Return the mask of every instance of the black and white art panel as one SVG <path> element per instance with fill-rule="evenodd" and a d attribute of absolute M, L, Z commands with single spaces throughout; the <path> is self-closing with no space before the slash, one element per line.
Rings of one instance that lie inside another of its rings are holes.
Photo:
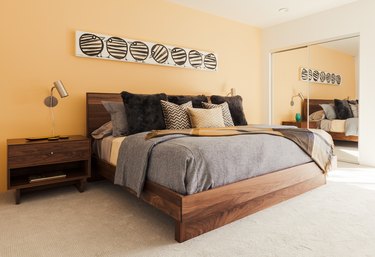
<path fill-rule="evenodd" d="M 89 32 L 76 31 L 76 56 L 83 57 L 122 61 L 149 64 L 161 65 L 195 69 L 197 70 L 218 71 L 218 61 L 217 54 L 193 49 L 185 48 L 150 42 L 129 39 Z"/>
<path fill-rule="evenodd" d="M 300 70 L 300 80 L 308 82 L 324 84 L 336 85 L 340 85 L 342 83 L 342 79 L 341 75 L 333 73 L 317 70 L 316 70 L 303 67 Z"/>

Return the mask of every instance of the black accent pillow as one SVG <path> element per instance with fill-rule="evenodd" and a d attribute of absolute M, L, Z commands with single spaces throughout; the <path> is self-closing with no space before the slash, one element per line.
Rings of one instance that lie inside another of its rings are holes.
<path fill-rule="evenodd" d="M 228 103 L 230 112 L 235 126 L 243 125 L 247 125 L 247 122 L 244 114 L 242 102 L 242 97 L 238 95 L 236 96 L 231 96 L 229 97 L 225 96 L 212 95 L 211 98 L 211 102 L 214 104 L 221 104 L 225 102 L 227 102 Z"/>
<path fill-rule="evenodd" d="M 336 115 L 338 119 L 344 119 L 353 118 L 353 114 L 349 104 L 347 100 L 344 100 L 334 99 L 335 108 L 336 112 Z"/>
<path fill-rule="evenodd" d="M 192 104 L 194 108 L 203 108 L 202 103 L 203 102 L 208 102 L 208 100 L 206 96 L 202 95 L 193 96 L 175 95 L 168 95 L 168 101 L 178 105 L 184 104 L 190 101 L 192 101 Z"/>
<path fill-rule="evenodd" d="M 157 94 L 134 94 L 124 91 L 120 93 L 122 98 L 123 99 L 127 117 L 128 125 L 128 135 L 146 131 L 155 130 L 165 129 L 165 124 L 161 105 L 160 100 L 167 101 L 167 95 L 163 93 Z"/>

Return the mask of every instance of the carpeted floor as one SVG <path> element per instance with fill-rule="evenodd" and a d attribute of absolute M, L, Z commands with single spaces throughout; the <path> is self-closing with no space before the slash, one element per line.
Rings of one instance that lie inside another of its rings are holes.
<path fill-rule="evenodd" d="M 339 141 L 335 141 L 335 146 L 334 153 L 339 161 L 347 162 L 351 163 L 358 164 L 359 153 L 358 148 L 358 143 L 356 142 Z"/>
<path fill-rule="evenodd" d="M 181 244 L 174 241 L 174 223 L 170 218 L 132 196 L 123 190 L 104 181 L 89 184 L 87 191 L 80 195 L 73 186 L 37 192 L 24 196 L 20 205 L 15 205 L 12 192 L 0 194 L 0 257 L 17 256 L 54 257 L 63 256 L 76 257 L 159 256 L 211 256 L 302 257 L 306 256 L 323 257 L 365 257 L 375 256 L 375 168 L 369 168 L 348 164 L 340 163 L 337 171 L 331 173 L 327 185 L 247 217 L 241 220 Z"/>

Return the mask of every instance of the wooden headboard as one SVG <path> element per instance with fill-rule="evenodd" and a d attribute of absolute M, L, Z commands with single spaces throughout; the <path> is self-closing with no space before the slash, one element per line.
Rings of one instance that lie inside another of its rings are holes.
<path fill-rule="evenodd" d="M 334 100 L 316 99 L 309 99 L 309 114 L 313 114 L 312 113 L 317 111 L 322 110 L 322 107 L 318 104 L 329 104 L 334 103 Z M 303 120 L 307 120 L 307 99 L 304 99 L 303 105 L 302 108 L 302 118 Z"/>
<path fill-rule="evenodd" d="M 86 93 L 86 134 L 88 138 L 94 130 L 98 128 L 105 123 L 111 120 L 110 114 L 106 110 L 103 105 L 101 101 L 117 101 L 122 102 L 122 99 L 120 93 L 94 93 L 88 92 L 90 93 Z"/>

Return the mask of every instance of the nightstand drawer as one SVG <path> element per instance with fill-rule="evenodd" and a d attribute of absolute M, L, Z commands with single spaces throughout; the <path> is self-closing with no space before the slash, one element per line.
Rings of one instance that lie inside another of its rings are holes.
<path fill-rule="evenodd" d="M 35 144 L 11 145 L 8 146 L 8 168 L 16 168 L 34 166 L 76 161 L 83 160 L 90 158 L 90 148 L 89 141 L 70 141 L 64 142 L 60 141 L 58 142 L 50 142 L 43 144 L 39 144 L 36 146 Z"/>

